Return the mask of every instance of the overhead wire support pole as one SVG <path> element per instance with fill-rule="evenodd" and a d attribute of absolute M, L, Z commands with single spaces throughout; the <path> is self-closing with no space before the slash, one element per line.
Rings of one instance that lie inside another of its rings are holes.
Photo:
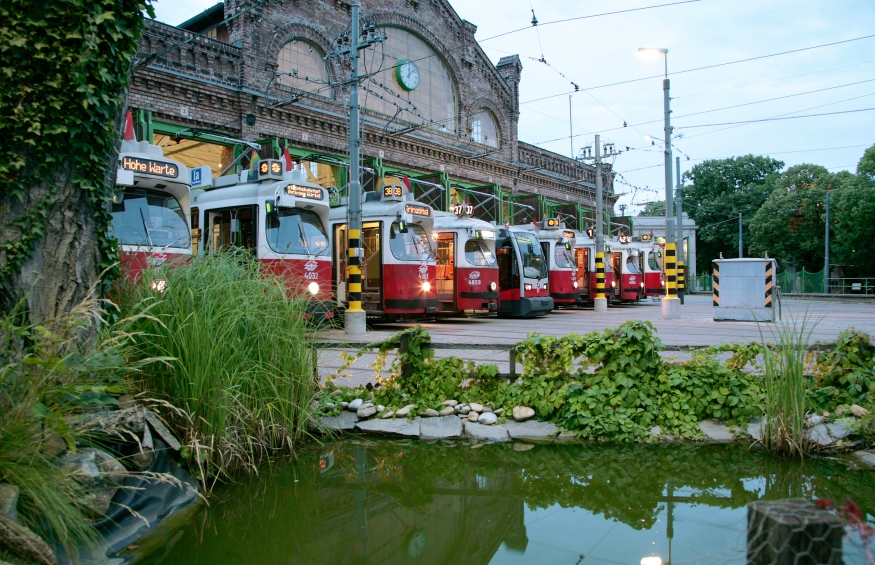
<path fill-rule="evenodd" d="M 824 294 L 829 294 L 830 290 L 830 191 L 827 191 L 825 205 L 826 210 L 825 219 L 825 253 L 823 277 L 823 290 Z"/>
<path fill-rule="evenodd" d="M 676 225 L 677 233 L 676 237 L 678 254 L 677 269 L 678 295 L 682 305 L 684 305 L 686 285 L 686 255 L 684 251 L 683 225 L 682 204 L 682 190 L 680 166 L 680 157 L 675 157 L 675 163 L 676 185 L 677 189 L 676 200 Z"/>
<path fill-rule="evenodd" d="M 739 241 L 738 248 L 738 252 L 739 258 L 743 258 L 743 214 L 739 211 L 738 218 Z"/>
<path fill-rule="evenodd" d="M 606 143 L 603 153 L 599 135 L 595 135 L 595 154 L 589 153 L 589 148 L 585 147 L 581 150 L 582 155 L 581 160 L 593 159 L 595 171 L 596 224 L 595 229 L 596 257 L 596 286 L 594 298 L 594 312 L 607 312 L 607 300 L 605 294 L 605 262 L 604 219 L 604 202 L 603 185 L 601 173 L 601 161 L 603 157 L 613 157 L 617 155 L 613 143 Z"/>

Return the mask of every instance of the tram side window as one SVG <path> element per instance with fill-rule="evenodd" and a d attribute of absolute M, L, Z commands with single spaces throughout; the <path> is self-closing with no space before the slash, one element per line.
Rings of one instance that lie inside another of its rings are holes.
<path fill-rule="evenodd" d="M 554 260 L 557 268 L 575 268 L 574 260 L 569 249 L 565 248 L 564 244 L 559 245 L 557 244 L 555 248 Z"/>
<path fill-rule="evenodd" d="M 391 227 L 390 236 L 390 248 L 396 259 L 403 260 L 429 260 L 432 256 L 432 248 L 427 235 L 421 226 L 414 224 L 408 224 L 406 233 L 402 233 L 398 222 L 394 222 Z"/>
<path fill-rule="evenodd" d="M 650 269 L 656 271 L 662 271 L 661 258 L 662 254 L 660 250 L 655 250 L 648 253 L 648 261 Z"/>
<path fill-rule="evenodd" d="M 189 226 L 179 203 L 174 197 L 162 192 L 146 189 L 126 188 L 123 193 L 121 201 L 112 205 L 112 221 L 109 234 L 118 240 L 120 244 L 129 245 L 183 248 L 188 248 L 191 244 Z"/>
<path fill-rule="evenodd" d="M 468 240 L 465 244 L 465 254 L 466 260 L 469 264 L 477 266 L 490 266 L 495 264 L 496 260 L 495 258 L 484 242 L 477 240 Z"/>
<path fill-rule="evenodd" d="M 272 250 L 280 254 L 294 254 L 323 255 L 328 253 L 328 240 L 322 223 L 318 216 L 312 211 L 292 208 L 278 208 L 277 213 L 268 215 L 266 234 L 267 242 Z"/>
<path fill-rule="evenodd" d="M 626 260 L 626 268 L 629 273 L 636 274 L 641 273 L 638 264 L 638 257 L 630 255 Z"/>
<path fill-rule="evenodd" d="M 621 272 L 621 253 L 616 252 L 611 254 L 611 261 L 610 261 L 613 272 Z"/>
<path fill-rule="evenodd" d="M 548 268 L 552 267 L 549 263 L 550 253 L 550 244 L 547 242 L 541 242 L 541 247 L 544 257 L 548 264 Z"/>
<path fill-rule="evenodd" d="M 255 211 L 257 206 L 244 206 L 244 207 L 220 210 L 207 210 L 204 216 L 209 218 L 210 234 L 210 251 L 216 251 L 228 248 L 234 248 L 255 249 L 257 240 L 256 235 Z"/>

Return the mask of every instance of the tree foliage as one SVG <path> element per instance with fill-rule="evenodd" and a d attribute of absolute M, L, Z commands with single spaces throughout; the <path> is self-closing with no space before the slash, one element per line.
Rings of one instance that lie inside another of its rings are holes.
<path fill-rule="evenodd" d="M 749 226 L 756 212 L 771 194 L 769 188 L 763 184 L 768 175 L 776 173 L 784 166 L 783 162 L 764 156 L 748 155 L 726 159 L 703 161 L 684 174 L 684 179 L 692 183 L 683 188 L 683 208 L 699 227 L 697 235 L 697 268 L 699 272 L 710 272 L 711 260 L 719 257 L 721 253 L 728 258 L 737 257 L 738 241 L 738 214 L 742 212 L 743 237 L 747 243 L 750 237 Z"/>
<path fill-rule="evenodd" d="M 874 146 L 867 148 L 857 166 L 857 175 L 866 176 L 868 180 L 875 181 L 875 144 Z"/>
<path fill-rule="evenodd" d="M 648 202 L 645 206 L 643 210 L 639 214 L 639 216 L 656 217 L 665 216 L 666 210 L 666 205 L 664 200 L 660 201 Z"/>
<path fill-rule="evenodd" d="M 22 295 L 20 273 L 31 269 L 44 278 L 59 266 L 31 260 L 41 244 L 53 235 L 62 240 L 66 226 L 55 220 L 59 213 L 82 219 L 91 234 L 65 234 L 69 237 L 90 237 L 95 241 L 94 273 L 82 273 L 83 293 L 96 281 L 98 268 L 112 265 L 116 259 L 115 244 L 104 236 L 111 217 L 106 205 L 114 186 L 109 173 L 119 137 L 119 120 L 129 79 L 131 61 L 145 12 L 153 13 L 148 0 L 57 0 L 50 2 L 14 0 L 0 4 L 0 131 L 0 172 L 2 223 L 0 238 L 0 308 L 9 309 Z M 77 257 L 68 257 L 68 269 L 77 269 Z M 75 291 L 66 302 L 76 302 Z"/>

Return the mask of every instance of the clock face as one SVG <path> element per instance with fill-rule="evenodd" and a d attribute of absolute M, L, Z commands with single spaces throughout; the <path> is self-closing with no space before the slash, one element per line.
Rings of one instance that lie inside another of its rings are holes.
<path fill-rule="evenodd" d="M 405 59 L 398 62 L 396 66 L 396 79 L 402 89 L 409 91 L 414 90 L 419 85 L 420 79 L 420 75 L 419 70 L 413 62 Z"/>

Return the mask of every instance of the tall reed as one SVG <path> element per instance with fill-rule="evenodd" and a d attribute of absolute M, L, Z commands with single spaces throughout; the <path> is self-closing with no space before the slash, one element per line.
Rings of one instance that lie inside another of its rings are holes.
<path fill-rule="evenodd" d="M 761 339 L 763 343 L 764 395 L 763 445 L 766 449 L 788 456 L 802 456 L 811 449 L 805 434 L 806 413 L 811 405 L 809 380 L 805 373 L 805 365 L 812 333 L 817 324 L 806 311 L 802 318 L 792 317 L 787 321 L 783 321 L 770 330 L 774 343 L 767 343 L 760 328 Z"/>
<path fill-rule="evenodd" d="M 190 263 L 162 271 L 146 272 L 140 281 L 120 294 L 122 318 L 142 313 L 127 331 L 146 334 L 139 342 L 139 356 L 170 358 L 166 365 L 146 368 L 141 375 L 145 392 L 180 409 L 167 415 L 170 424 L 185 439 L 192 468 L 206 488 L 214 478 L 241 470 L 252 471 L 263 456 L 282 451 L 291 451 L 295 442 L 305 434 L 316 383 L 313 349 L 313 332 L 305 317 L 308 301 L 305 296 L 291 296 L 281 279 L 263 272 L 257 261 L 243 252 L 195 256 Z M 164 280 L 164 292 L 155 291 L 155 280 Z"/>

